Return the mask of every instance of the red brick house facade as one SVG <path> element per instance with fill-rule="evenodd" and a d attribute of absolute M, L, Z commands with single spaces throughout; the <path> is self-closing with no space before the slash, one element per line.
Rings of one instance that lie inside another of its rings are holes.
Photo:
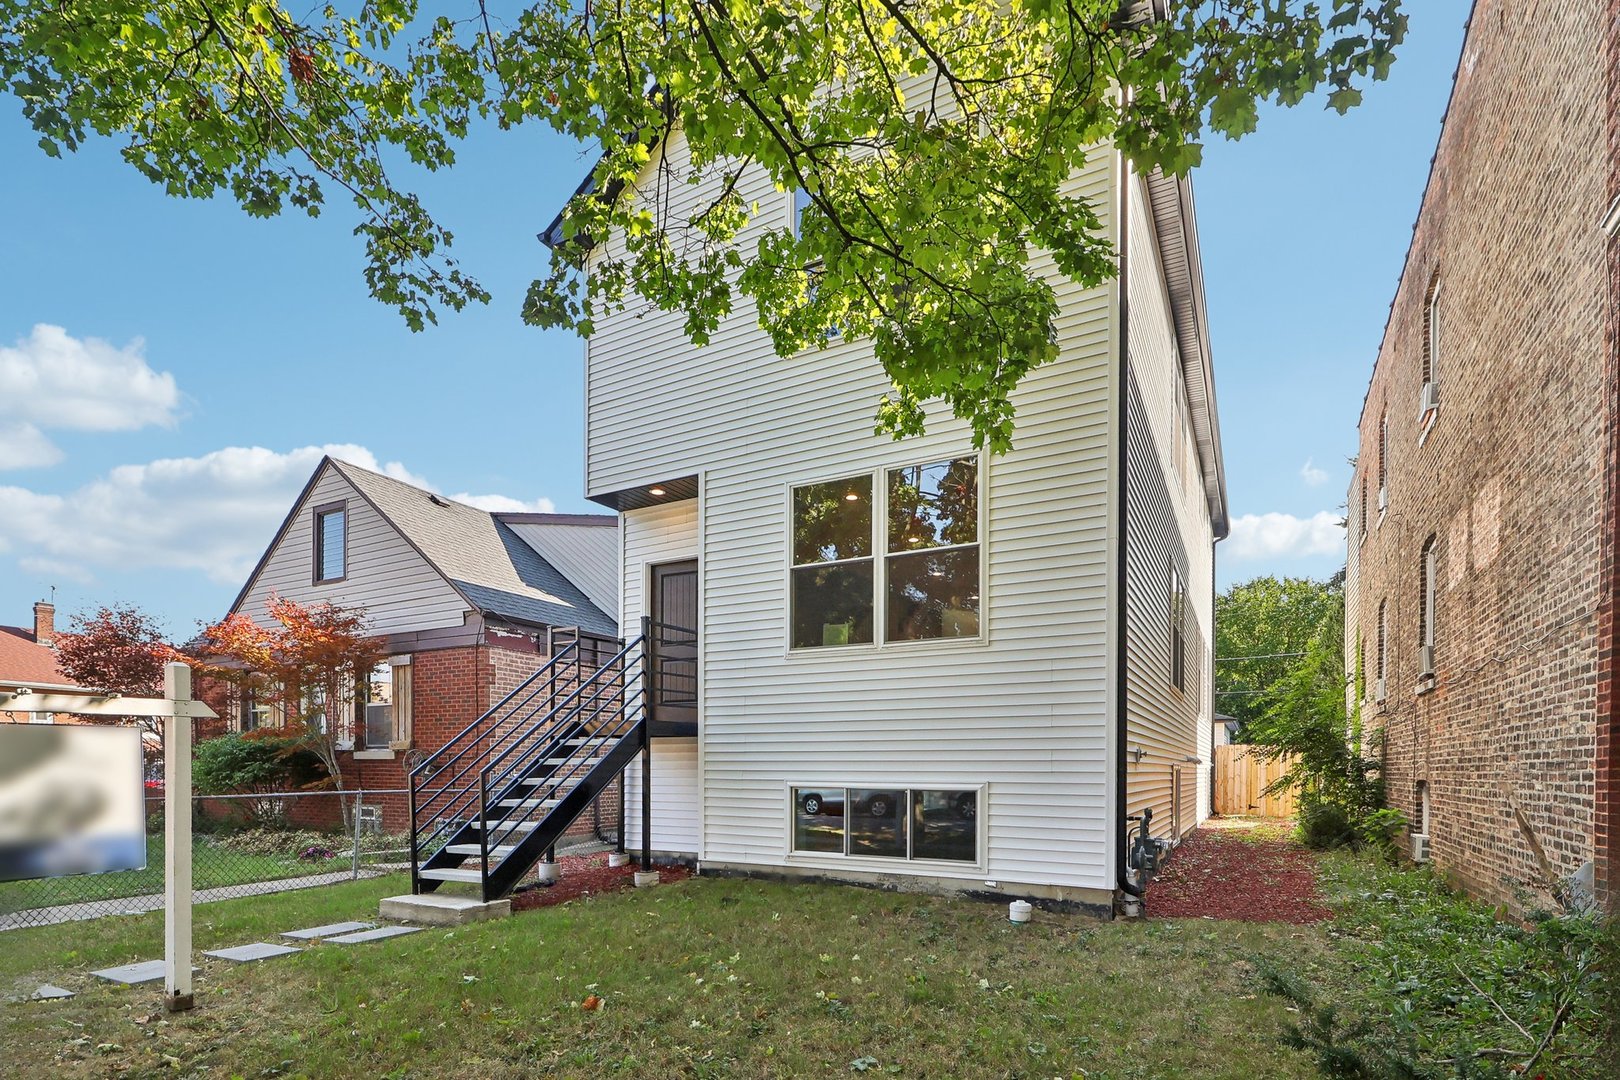
<path fill-rule="evenodd" d="M 270 595 L 365 609 L 369 629 L 385 640 L 389 656 L 338 731 L 344 788 L 374 792 L 364 802 L 380 809 L 385 830 L 399 833 L 409 826 L 409 770 L 501 701 L 550 659 L 555 649 L 576 638 L 608 646 L 618 638 L 615 620 L 618 532 L 616 519 L 606 515 L 501 514 L 480 510 L 332 458 L 319 465 L 231 609 L 261 621 Z M 574 836 L 618 834 L 617 790 L 606 794 L 569 831 Z M 255 708 L 250 697 L 233 700 L 229 727 L 238 731 L 277 723 L 273 708 Z M 372 718 L 366 697 L 387 709 Z"/>
<path fill-rule="evenodd" d="M 1357 466 L 1349 494 L 1348 657 L 1361 668 L 1359 714 L 1382 754 L 1389 800 L 1427 840 L 1433 863 L 1471 893 L 1520 908 L 1546 890 L 1543 859 L 1556 879 L 1573 879 L 1582 891 L 1614 889 L 1616 490 L 1616 386 L 1612 238 L 1602 225 L 1616 193 L 1614 169 L 1597 161 L 1598 148 L 1614 146 L 1613 46 L 1592 28 L 1614 23 L 1616 0 L 1526 4 L 1480 0 L 1473 10 L 1426 192 L 1363 408 Z"/>

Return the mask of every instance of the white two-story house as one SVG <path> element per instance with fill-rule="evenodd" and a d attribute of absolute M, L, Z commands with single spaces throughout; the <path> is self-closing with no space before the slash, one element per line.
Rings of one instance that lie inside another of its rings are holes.
<path fill-rule="evenodd" d="M 779 357 L 744 299 L 702 349 L 683 337 L 681 315 L 646 310 L 599 318 L 587 345 L 586 495 L 621 515 L 620 627 L 627 638 L 649 617 L 665 636 L 696 635 L 689 676 L 655 692 L 651 718 L 651 848 L 713 872 L 801 876 L 1112 906 L 1126 888 L 1126 818 L 1151 808 L 1154 835 L 1177 839 L 1207 814 L 1212 715 L 1213 548 L 1228 524 L 1195 216 L 1188 181 L 1135 174 L 1119 152 L 1099 151 L 1072 183 L 1094 201 L 1121 259 L 1118 278 L 1084 290 L 1045 264 L 1061 303 L 1059 360 L 1034 370 L 1018 389 L 1015 449 L 999 457 L 973 450 L 967 426 L 934 409 L 926 436 L 900 441 L 873 434 L 873 405 L 888 384 L 866 340 L 835 340 L 799 355 Z M 743 200 L 769 208 L 737 242 L 752 249 L 758 228 L 789 226 L 796 202 L 761 171 L 743 177 Z M 627 772 L 628 846 L 640 847 L 640 760 Z M 664 213 L 682 219 L 715 193 L 678 185 Z M 685 154 L 678 133 L 653 150 L 678 160 Z"/>

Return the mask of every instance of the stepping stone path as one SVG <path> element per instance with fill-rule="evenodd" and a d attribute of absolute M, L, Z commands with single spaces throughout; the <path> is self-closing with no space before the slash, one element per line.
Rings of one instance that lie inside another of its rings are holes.
<path fill-rule="evenodd" d="M 373 928 L 376 924 L 369 922 L 349 921 L 327 924 L 311 928 L 282 933 L 280 937 L 300 940 L 323 939 Z"/>
<path fill-rule="evenodd" d="M 44 984 L 37 988 L 31 996 L 31 1000 L 51 1000 L 71 998 L 75 996 L 75 992 L 50 984 Z"/>
<path fill-rule="evenodd" d="M 395 925 L 379 927 L 370 922 L 350 921 L 281 933 L 281 937 L 307 941 L 319 939 L 340 944 L 355 944 L 387 939 L 420 931 L 424 927 Z M 165 961 L 153 960 L 93 971 L 93 975 L 109 981 L 133 985 L 161 980 L 165 974 Z M 242 963 L 301 952 L 301 948 L 277 943 L 258 942 L 224 949 L 205 951 L 203 955 Z M 35 992 L 32 999 L 43 999 L 72 997 L 73 993 L 54 986 L 45 985 Z"/>
<path fill-rule="evenodd" d="M 399 926 L 388 926 L 334 937 L 325 940 L 333 943 L 346 944 L 364 943 L 412 933 L 419 932 L 423 927 Z"/>
<path fill-rule="evenodd" d="M 301 952 L 299 948 L 285 945 L 268 943 L 255 943 L 246 945 L 217 950 L 205 951 L 204 955 L 228 960 L 240 963 L 262 960 L 267 958 Z"/>
<path fill-rule="evenodd" d="M 153 960 L 93 971 L 92 974 L 109 981 L 132 985 L 159 980 L 165 976 L 165 960 Z"/>

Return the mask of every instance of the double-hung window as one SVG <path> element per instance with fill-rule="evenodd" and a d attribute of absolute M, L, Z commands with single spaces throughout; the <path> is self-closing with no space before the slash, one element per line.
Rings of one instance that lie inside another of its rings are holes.
<path fill-rule="evenodd" d="M 1420 394 L 1419 422 L 1424 434 L 1437 415 L 1438 409 L 1438 367 L 1440 360 L 1441 333 L 1440 294 L 1440 279 L 1437 271 L 1431 280 L 1425 300 L 1423 316 L 1423 337 L 1421 353 L 1422 365 L 1422 386 Z"/>
<path fill-rule="evenodd" d="M 790 647 L 797 649 L 952 638 L 976 638 L 980 635 L 981 571 L 978 461 L 969 456 L 794 487 L 791 496 Z"/>

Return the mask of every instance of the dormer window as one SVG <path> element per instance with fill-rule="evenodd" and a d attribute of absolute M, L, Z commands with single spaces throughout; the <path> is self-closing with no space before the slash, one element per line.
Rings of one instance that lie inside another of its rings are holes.
<path fill-rule="evenodd" d="M 339 581 L 346 577 L 346 503 L 336 503 L 316 508 L 314 512 L 314 582 L 319 583 Z"/>

